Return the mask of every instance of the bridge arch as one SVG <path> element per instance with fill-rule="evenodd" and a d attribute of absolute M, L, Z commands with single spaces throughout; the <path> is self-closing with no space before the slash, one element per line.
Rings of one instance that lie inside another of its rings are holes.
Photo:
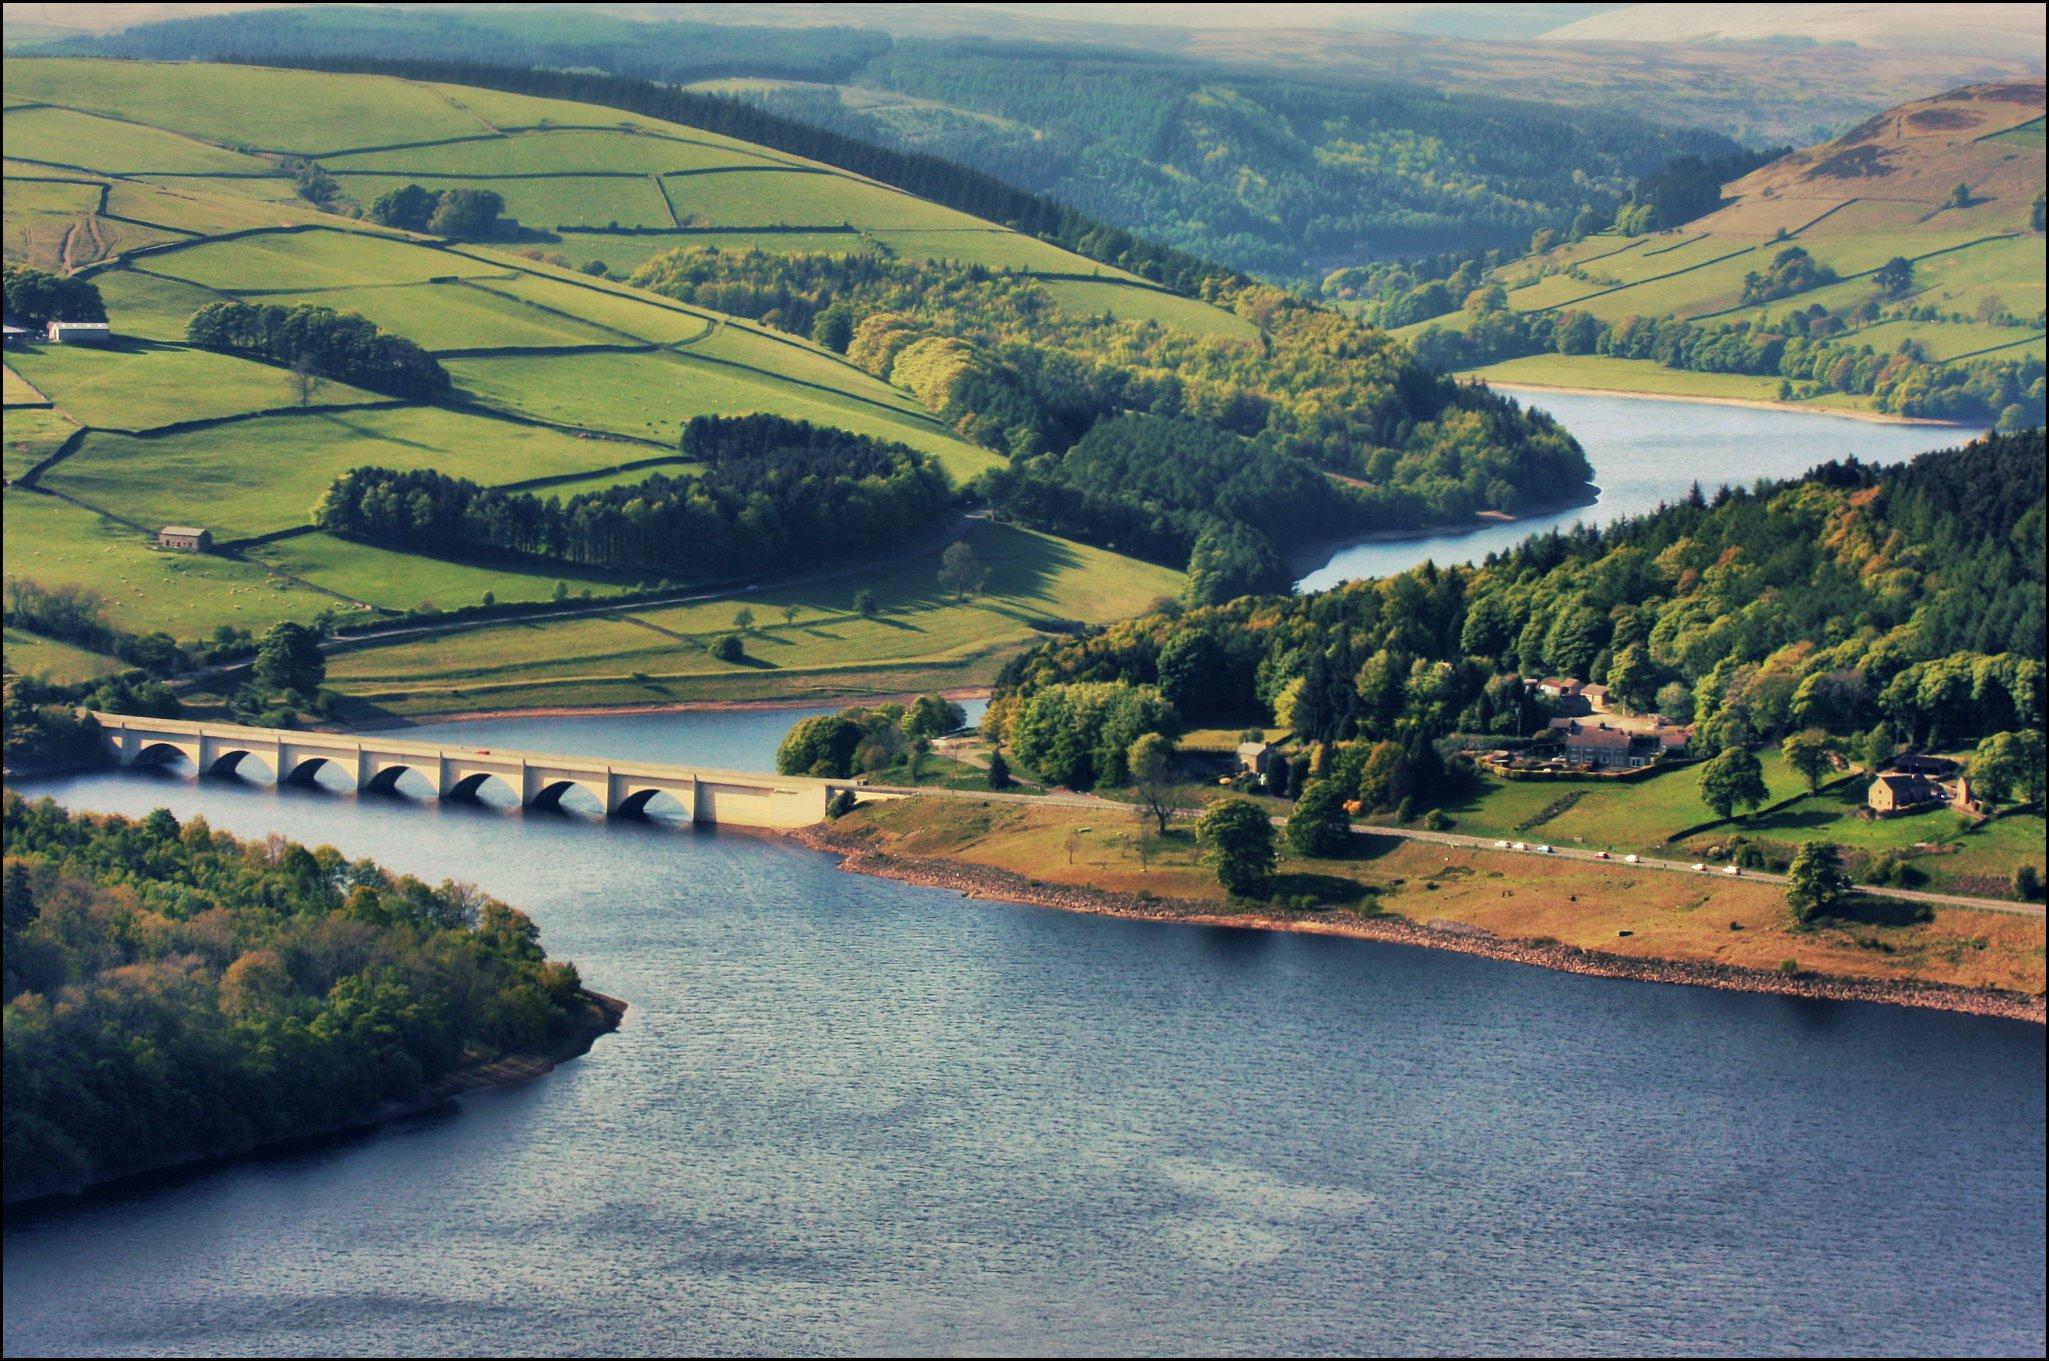
<path fill-rule="evenodd" d="M 251 778 L 244 768 L 245 762 L 252 761 L 272 779 L 276 779 L 276 773 L 267 761 L 250 749 L 229 749 L 217 752 L 207 767 L 205 774 L 218 777 Z"/>
<path fill-rule="evenodd" d="M 408 773 L 415 774 L 428 781 L 430 785 L 434 782 L 431 775 L 412 766 L 402 763 L 393 763 L 384 766 L 369 777 L 361 786 L 365 790 L 381 794 L 397 794 L 399 781 Z"/>
<path fill-rule="evenodd" d="M 529 806 L 545 809 L 557 809 L 562 807 L 564 797 L 574 791 L 581 791 L 595 801 L 597 810 L 601 813 L 609 811 L 607 792 L 604 787 L 587 781 L 566 778 L 551 781 L 541 786 L 528 802 Z"/>
<path fill-rule="evenodd" d="M 318 783 L 320 769 L 333 762 L 333 758 L 317 755 L 294 759 L 288 772 L 281 775 L 279 783 L 310 785 Z"/>
<path fill-rule="evenodd" d="M 457 781 L 444 797 L 461 800 L 481 802 L 484 788 L 494 785 L 508 795 L 511 802 L 518 803 L 519 790 L 502 776 L 494 772 L 485 771 L 470 774 Z"/>
<path fill-rule="evenodd" d="M 136 765 L 172 765 L 181 761 L 198 768 L 198 749 L 196 744 L 186 744 L 167 741 L 148 741 L 135 752 L 130 763 Z"/>
<path fill-rule="evenodd" d="M 615 809 L 616 815 L 630 817 L 679 816 L 687 820 L 694 816 L 690 791 L 652 786 L 630 790 Z"/>

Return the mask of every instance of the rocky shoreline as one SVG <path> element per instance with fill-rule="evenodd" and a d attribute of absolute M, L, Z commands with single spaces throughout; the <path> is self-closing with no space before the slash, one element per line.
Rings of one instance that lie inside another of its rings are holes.
<path fill-rule="evenodd" d="M 1218 912 L 1211 903 L 1144 898 L 1081 887 L 1049 884 L 1009 871 L 944 859 L 896 855 L 821 823 L 783 833 L 808 847 L 837 856 L 841 870 L 956 891 L 968 896 L 1130 919 L 1341 936 L 1451 951 L 1585 975 L 1828 1000 L 1911 1006 L 2044 1024 L 2045 999 L 2013 992 L 1925 982 L 1868 980 L 1804 972 L 1787 974 L 1712 963 L 1638 958 L 1566 945 L 1510 939 L 1456 923 L 1424 925 L 1397 916 L 1361 917 L 1263 907 L 1242 913 Z"/>
<path fill-rule="evenodd" d="M 543 1049 L 458 1068 L 408 1101 L 389 1103 L 327 1125 L 305 1128 L 242 1146 L 190 1153 L 121 1168 L 84 1182 L 32 1187 L 6 1196 L 7 1211 L 56 1204 L 138 1181 L 223 1165 L 248 1156 L 313 1143 L 425 1113 L 472 1091 L 519 1086 L 545 1075 L 561 1064 L 587 1053 L 602 1036 L 618 1028 L 629 1006 L 622 1000 L 587 990 L 582 994 L 590 1005 L 580 1023 Z"/>

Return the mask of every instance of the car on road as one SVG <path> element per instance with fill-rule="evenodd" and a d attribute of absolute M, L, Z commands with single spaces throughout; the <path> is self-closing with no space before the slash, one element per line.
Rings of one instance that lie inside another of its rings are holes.
<path fill-rule="evenodd" d="M 1702 862 L 1695 862 L 1689 867 L 1695 872 L 1706 872 L 1708 867 Z"/>
<path fill-rule="evenodd" d="M 1625 863 L 1634 864 L 1640 863 L 1640 856 L 1635 853 L 1629 853 L 1624 857 Z"/>
<path fill-rule="evenodd" d="M 1512 849 L 1516 851 L 1527 851 L 1529 848 L 1526 842 L 1517 841 L 1512 844 Z"/>
<path fill-rule="evenodd" d="M 1553 848 L 1548 844 L 1540 844 L 1534 848 L 1537 853 L 1547 855 L 1553 854 Z"/>
<path fill-rule="evenodd" d="M 1722 872 L 1726 875 L 1731 876 L 1740 876 L 1741 872 L 1741 868 L 1735 864 L 1730 864 L 1725 866 Z"/>
<path fill-rule="evenodd" d="M 1596 860 L 1610 860 L 1612 857 L 1608 851 L 1604 850 L 1593 853 Z"/>
<path fill-rule="evenodd" d="M 1510 842 L 1506 840 L 1497 840 L 1494 844 L 1494 848 L 1499 849 L 1510 849 Z"/>

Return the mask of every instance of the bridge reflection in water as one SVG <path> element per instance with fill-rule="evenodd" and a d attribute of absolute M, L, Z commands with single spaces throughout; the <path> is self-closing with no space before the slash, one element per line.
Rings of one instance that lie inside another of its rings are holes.
<path fill-rule="evenodd" d="M 230 774 L 250 756 L 267 763 L 280 783 L 312 783 L 324 765 L 353 776 L 357 790 L 390 791 L 408 771 L 428 780 L 440 798 L 474 798 L 493 781 L 516 796 L 522 806 L 553 807 L 574 788 L 588 792 L 608 815 L 639 815 L 657 795 L 670 795 L 695 822 L 754 827 L 796 827 L 823 821 L 831 795 L 852 782 L 813 778 L 390 740 L 374 735 L 363 737 L 95 713 L 107 754 L 121 766 L 156 763 L 181 755 L 201 774 Z"/>

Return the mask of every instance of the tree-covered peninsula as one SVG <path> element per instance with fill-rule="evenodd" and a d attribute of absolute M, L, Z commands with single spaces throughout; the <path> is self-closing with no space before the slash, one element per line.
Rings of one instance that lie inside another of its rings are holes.
<path fill-rule="evenodd" d="M 9 793 L 4 803 L 5 1192 L 8 1202 L 87 1187 L 125 1174 L 242 1152 L 283 1138 L 355 1124 L 448 1090 L 458 1072 L 517 1055 L 539 1058 L 584 1044 L 614 1022 L 616 1013 L 584 992 L 575 965 L 546 959 L 530 918 L 465 883 L 428 884 L 323 846 L 311 849 L 278 836 L 244 841 L 160 809 L 140 819 L 86 814 Z"/>

